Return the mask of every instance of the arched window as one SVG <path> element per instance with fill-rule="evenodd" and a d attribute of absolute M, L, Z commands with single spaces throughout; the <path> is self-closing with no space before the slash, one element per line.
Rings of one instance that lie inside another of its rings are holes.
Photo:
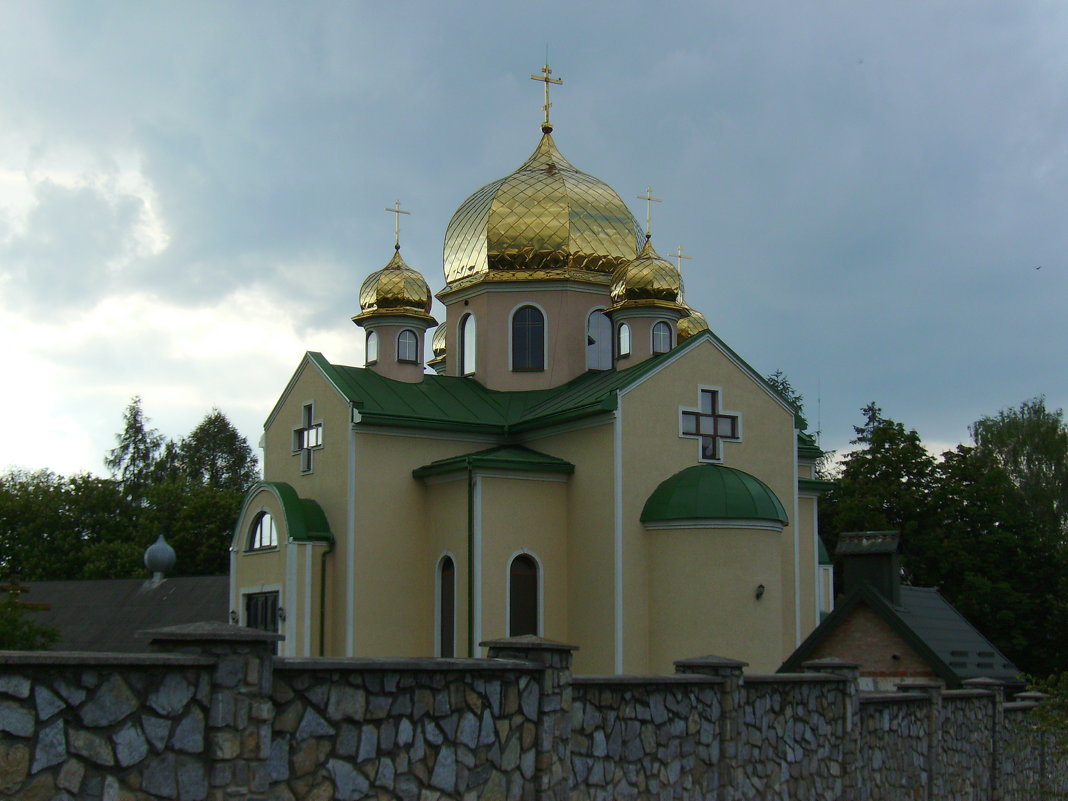
<path fill-rule="evenodd" d="M 365 365 L 373 365 L 378 361 L 379 349 L 378 335 L 377 331 L 368 331 L 366 336 L 365 361 Z"/>
<path fill-rule="evenodd" d="M 438 626 L 439 656 L 446 658 L 455 657 L 455 565 L 452 558 L 446 555 L 439 563 L 438 586 Z"/>
<path fill-rule="evenodd" d="M 519 554 L 512 560 L 509 570 L 509 619 L 508 636 L 519 636 L 527 634 L 539 635 L 539 579 L 537 562 L 528 554 Z"/>
<path fill-rule="evenodd" d="M 611 369 L 612 349 L 611 345 L 612 329 L 610 318 L 601 310 L 595 310 L 588 315 L 587 331 L 586 366 L 588 370 L 606 370 Z"/>
<path fill-rule="evenodd" d="M 631 349 L 631 334 L 629 325 L 624 322 L 619 325 L 617 332 L 617 357 L 622 357 L 629 356 Z"/>
<path fill-rule="evenodd" d="M 544 352 L 545 326 L 543 313 L 534 306 L 527 305 L 517 309 L 512 318 L 512 369 L 516 371 L 536 371 L 544 369 Z"/>
<path fill-rule="evenodd" d="M 248 543 L 248 550 L 257 550 L 277 547 L 278 543 L 276 528 L 272 516 L 267 512 L 260 512 L 251 525 Z"/>
<path fill-rule="evenodd" d="M 474 374 L 476 363 L 476 324 L 475 317 L 471 314 L 466 314 L 461 320 L 459 329 L 461 345 L 460 362 L 460 375 L 465 376 Z"/>
<path fill-rule="evenodd" d="M 397 343 L 397 360 L 400 362 L 408 362 L 413 363 L 418 361 L 417 357 L 418 337 L 412 330 L 406 329 L 399 333 Z"/>
<path fill-rule="evenodd" d="M 659 354 L 666 353 L 672 348 L 671 337 L 671 328 L 667 322 L 660 321 L 653 326 L 652 333 L 652 354 Z"/>

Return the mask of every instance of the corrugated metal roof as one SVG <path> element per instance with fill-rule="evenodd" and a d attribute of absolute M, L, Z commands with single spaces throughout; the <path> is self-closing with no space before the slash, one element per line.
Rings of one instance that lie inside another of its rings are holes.
<path fill-rule="evenodd" d="M 568 461 L 521 446 L 500 446 L 484 450 L 438 460 L 412 471 L 415 478 L 445 473 L 467 468 L 498 469 L 531 472 L 545 472 L 574 473 L 574 465 Z"/>

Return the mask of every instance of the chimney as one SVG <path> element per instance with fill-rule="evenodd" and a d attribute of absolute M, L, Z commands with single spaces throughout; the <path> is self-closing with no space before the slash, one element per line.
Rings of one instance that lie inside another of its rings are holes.
<path fill-rule="evenodd" d="M 893 605 L 900 605 L 900 557 L 898 551 L 900 531 L 843 532 L 839 537 L 835 555 L 842 563 L 842 585 L 844 593 L 849 594 L 862 583 L 867 583 Z"/>

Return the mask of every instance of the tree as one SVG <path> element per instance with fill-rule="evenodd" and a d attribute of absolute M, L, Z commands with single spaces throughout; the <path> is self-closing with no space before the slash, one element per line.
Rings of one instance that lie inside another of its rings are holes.
<path fill-rule="evenodd" d="M 147 428 L 148 420 L 143 414 L 141 396 L 134 396 L 125 410 L 123 418 L 123 431 L 116 435 L 117 445 L 110 451 L 105 459 L 105 464 L 114 478 L 120 481 L 130 498 L 138 498 L 152 482 L 157 465 L 157 459 L 164 444 L 164 437 L 155 429 Z"/>
<path fill-rule="evenodd" d="M 59 634 L 55 628 L 38 623 L 32 619 L 31 612 L 18 599 L 19 589 L 13 580 L 5 589 L 6 595 L 0 602 L 0 650 L 46 650 L 58 640 Z"/>
<path fill-rule="evenodd" d="M 187 437 L 183 439 L 178 449 L 182 468 L 186 475 L 196 483 L 213 489 L 228 490 L 243 493 L 258 479 L 258 466 L 256 457 L 248 443 L 223 413 L 214 407 Z"/>
<path fill-rule="evenodd" d="M 801 430 L 807 429 L 807 422 L 803 415 L 804 407 L 803 402 L 805 398 L 793 386 L 789 379 L 782 370 L 778 369 L 767 376 L 765 380 L 787 401 L 796 408 L 797 427 Z"/>

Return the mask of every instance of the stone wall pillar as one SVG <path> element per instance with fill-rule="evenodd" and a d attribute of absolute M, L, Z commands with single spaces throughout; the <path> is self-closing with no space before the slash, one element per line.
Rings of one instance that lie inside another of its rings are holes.
<path fill-rule="evenodd" d="M 962 685 L 968 689 L 986 690 L 991 693 L 994 706 L 993 729 L 990 733 L 991 747 L 990 755 L 991 763 L 990 801 L 1002 801 L 1001 761 L 1003 745 L 1002 741 L 1005 735 L 1004 710 L 1005 688 L 1003 683 L 991 678 L 975 678 L 963 681 Z"/>
<path fill-rule="evenodd" d="M 943 784 L 941 752 L 942 724 L 942 694 L 945 687 L 939 682 L 920 682 L 905 682 L 895 686 L 899 692 L 909 692 L 922 693 L 929 697 L 927 751 L 925 765 L 927 775 L 926 798 L 932 801 L 943 798 Z"/>
<path fill-rule="evenodd" d="M 860 751 L 860 739 L 863 733 L 860 722 L 860 693 L 859 688 L 860 664 L 833 658 L 806 661 L 802 665 L 804 672 L 827 674 L 840 677 L 846 680 L 842 716 L 843 721 L 842 736 L 841 768 L 843 779 L 843 790 L 840 801 L 861 801 L 866 788 L 860 786 L 858 766 Z"/>
<path fill-rule="evenodd" d="M 271 745 L 271 728 L 274 712 L 271 696 L 273 664 L 273 645 L 283 635 L 218 623 L 197 623 L 144 632 L 153 651 L 207 655 L 217 659 L 212 675 L 206 749 L 209 771 L 209 801 L 221 801 L 238 798 L 259 801 L 266 799 L 269 785 L 268 762 Z"/>
<path fill-rule="evenodd" d="M 488 648 L 489 658 L 514 659 L 536 663 L 544 667 L 541 681 L 536 739 L 535 778 L 535 789 L 537 801 L 567 801 L 570 792 L 571 776 L 571 755 L 570 751 L 572 698 L 571 671 L 572 654 L 578 647 L 557 642 L 530 635 L 482 642 L 480 646 Z"/>
<path fill-rule="evenodd" d="M 724 681 L 720 691 L 721 715 L 719 729 L 720 749 L 717 770 L 719 785 L 719 798 L 723 801 L 735 801 L 740 797 L 743 767 L 739 759 L 739 740 L 742 728 L 740 717 L 743 711 L 744 699 L 742 694 L 743 668 L 748 666 L 747 662 L 712 655 L 682 660 L 673 663 L 678 674 L 697 674 L 721 677 Z"/>

